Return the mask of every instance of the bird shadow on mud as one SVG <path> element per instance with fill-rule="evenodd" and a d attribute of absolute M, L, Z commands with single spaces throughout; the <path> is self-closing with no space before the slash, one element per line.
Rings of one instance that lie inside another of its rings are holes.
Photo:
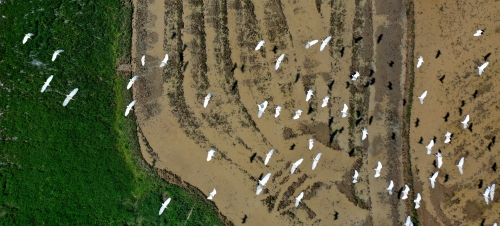
<path fill-rule="evenodd" d="M 231 71 L 232 72 L 234 72 L 238 66 L 237 63 L 234 63 L 232 68 Z"/>
<path fill-rule="evenodd" d="M 248 218 L 249 217 L 245 214 L 243 218 L 242 219 L 242 224 L 245 224 Z"/>
<path fill-rule="evenodd" d="M 253 154 L 250 158 L 250 163 L 253 163 L 253 160 L 254 162 L 256 155 L 257 157 L 257 153 L 253 153 Z"/>
<path fill-rule="evenodd" d="M 290 148 L 290 150 L 294 150 L 296 146 L 295 144 L 292 144 Z"/>
<path fill-rule="evenodd" d="M 401 200 L 403 191 L 403 187 L 401 187 L 398 191 L 398 196 L 397 196 L 399 200 Z"/>

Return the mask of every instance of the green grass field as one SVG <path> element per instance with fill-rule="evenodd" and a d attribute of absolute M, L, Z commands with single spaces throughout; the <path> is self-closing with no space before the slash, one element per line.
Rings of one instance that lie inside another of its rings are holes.
<path fill-rule="evenodd" d="M 40 0 L 24 1 L 4 0 L 0 6 L 0 207 L 0 225 L 156 225 L 160 224 L 177 225 L 224 225 L 217 217 L 214 204 L 207 204 L 203 198 L 181 188 L 164 182 L 147 166 L 140 156 L 133 114 L 125 118 L 123 114 L 125 107 L 131 99 L 131 92 L 124 89 L 128 79 L 115 74 L 117 63 L 130 61 L 130 28 L 131 8 L 129 4 L 115 0 L 76 0 L 72 1 L 54 0 Z M 61 105 L 65 96 L 76 87 L 80 90 L 66 108 Z M 161 217 L 157 215 L 162 202 L 168 197 L 172 197 L 172 201 Z M 55 75 L 46 92 L 40 93 L 41 86 L 50 75 Z M 52 53 L 59 48 L 65 50 L 55 61 L 51 61 Z M 35 34 L 24 46 L 21 41 L 26 33 Z M 186 219 L 192 209 L 190 219 Z"/>

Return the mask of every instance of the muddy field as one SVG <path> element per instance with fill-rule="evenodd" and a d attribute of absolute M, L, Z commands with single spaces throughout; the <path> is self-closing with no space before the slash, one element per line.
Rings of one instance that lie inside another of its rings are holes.
<path fill-rule="evenodd" d="M 500 2 L 495 0 L 471 2 L 465 1 L 431 1 L 417 0 L 415 4 L 415 61 L 421 54 L 425 59 L 421 67 L 415 70 L 414 94 L 419 97 L 425 89 L 429 91 L 422 106 L 416 99 L 412 107 L 410 142 L 410 150 L 414 180 L 414 192 L 422 194 L 422 206 L 417 212 L 422 225 L 491 225 L 495 222 L 500 223 L 500 204 L 497 197 L 487 206 L 482 195 L 487 187 L 494 183 L 498 186 L 500 179 L 497 169 L 499 162 L 499 146 L 495 144 L 500 118 L 498 113 L 499 105 L 500 84 L 498 80 L 499 64 L 498 60 L 500 31 L 499 17 L 500 13 Z M 435 165 L 435 154 L 439 149 L 443 155 L 443 164 L 440 170 Z M 431 190 L 429 178 L 435 171 L 439 171 L 436 187 Z M 431 139 L 437 139 L 431 155 L 427 155 L 425 146 L 429 144 Z M 463 169 L 465 174 L 460 175 L 457 165 L 461 157 L 465 157 Z M 477 67 L 487 61 L 490 63 L 480 77 Z M 470 115 L 469 127 L 465 130 L 460 122 L 464 120 L 466 115 Z M 453 133 L 450 143 L 444 144 L 446 131 Z M 477 37 L 472 35 L 479 29 L 485 29 L 484 35 Z"/>
<path fill-rule="evenodd" d="M 494 145 L 498 86 L 493 83 L 498 45 L 491 40 L 498 39 L 500 28 L 490 19 L 499 14 L 498 2 L 463 5 L 454 2 L 425 4 L 417 0 L 414 5 L 390 0 L 320 1 L 271 0 L 267 1 L 181 0 L 134 0 L 133 72 L 141 76 L 134 86 L 134 95 L 137 102 L 135 110 L 143 155 L 150 164 L 162 171 L 165 180 L 194 186 L 206 195 L 215 187 L 218 193 L 213 200 L 223 216 L 236 225 L 399 225 L 412 213 L 414 197 L 418 191 L 422 194 L 422 206 L 417 212 L 422 225 L 458 225 L 494 221 L 500 210 L 498 205 L 485 205 L 480 192 L 497 180 Z M 433 151 L 441 149 L 444 163 L 440 170 L 436 188 L 431 192 L 428 177 L 436 170 L 432 163 L 437 157 L 425 153 L 425 146 L 435 135 L 438 139 Z M 423 55 L 426 63 L 414 72 L 415 80 L 413 92 L 419 95 L 426 89 L 430 92 L 423 105 L 408 98 L 412 86 L 413 66 L 417 55 Z M 269 172 L 273 173 L 263 192 L 255 197 L 258 179 Z M 491 51 L 490 65 L 481 77 L 477 76 L 477 67 Z M 465 114 L 471 114 L 472 130 L 460 129 L 460 122 Z M 258 107 L 265 99 L 270 103 L 261 119 L 257 117 Z M 460 156 L 465 156 L 464 175 L 459 175 L 456 165 Z M 411 189 L 408 200 L 399 199 L 404 184 L 409 184 Z M 311 171 L 312 158 L 319 152 L 323 153 L 316 169 Z M 444 134 L 447 130 L 454 133 L 451 144 L 443 145 Z M 301 158 L 305 159 L 294 174 L 290 174 L 291 164 Z M 321 40 L 330 35 L 332 39 L 323 52 L 319 50 Z M 380 178 L 373 178 L 378 160 L 384 165 Z M 274 70 L 275 61 L 284 52 L 285 58 L 279 70 Z M 212 161 L 206 162 L 207 151 L 212 148 L 218 149 Z M 269 149 L 276 149 L 267 167 L 263 162 Z M 340 112 L 344 103 L 349 105 L 349 116 L 343 119 Z M 207 108 L 203 108 L 204 97 L 209 92 L 214 94 Z M 294 208 L 295 197 L 304 191 L 305 196 L 299 206 Z M 395 194 L 389 196 L 385 188 L 393 180 Z M 486 33 L 478 38 L 472 36 L 476 29 L 486 28 Z M 368 138 L 362 142 L 360 133 L 365 126 L 369 130 Z M 165 68 L 158 67 L 167 52 L 170 58 Z M 362 76 L 356 81 L 351 81 L 349 76 L 358 70 Z M 304 101 L 308 89 L 315 90 L 310 102 Z M 267 41 L 260 51 L 253 50 L 262 38 Z M 331 97 L 327 107 L 321 108 L 322 100 L 327 94 Z M 291 120 L 297 109 L 304 110 L 299 120 Z M 359 171 L 358 184 L 351 183 L 354 170 Z M 320 42 L 306 50 L 306 42 L 315 39 Z M 309 137 L 316 141 L 312 151 L 307 149 Z M 411 124 L 406 123 L 407 107 L 411 107 Z M 274 118 L 274 108 L 282 106 L 281 116 Z M 146 66 L 142 67 L 139 60 L 142 55 L 146 55 Z M 451 115 L 446 122 L 443 118 L 448 111 Z M 442 54 L 435 58 L 438 49 Z"/>

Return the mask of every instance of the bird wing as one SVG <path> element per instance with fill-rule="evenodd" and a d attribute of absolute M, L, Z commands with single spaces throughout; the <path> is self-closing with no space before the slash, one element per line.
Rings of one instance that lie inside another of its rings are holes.
<path fill-rule="evenodd" d="M 430 179 L 431 187 L 434 188 L 435 184 L 433 179 L 431 177 Z"/>
<path fill-rule="evenodd" d="M 67 96 L 63 103 L 63 106 L 66 106 L 69 102 L 71 99 L 72 98 L 68 96 L 68 98 Z"/>
<path fill-rule="evenodd" d="M 460 174 L 463 174 L 463 167 L 459 165 L 460 166 L 457 166 L 460 172 Z"/>
<path fill-rule="evenodd" d="M 52 60 L 53 61 L 55 61 L 56 58 L 59 53 L 56 51 L 53 53 Z"/>
<path fill-rule="evenodd" d="M 52 81 L 53 77 L 53 75 L 51 75 L 46 81 L 45 83 L 48 84 Z"/>
<path fill-rule="evenodd" d="M 393 180 L 391 180 L 389 185 L 387 189 L 390 190 L 392 189 L 394 185 Z"/>
<path fill-rule="evenodd" d="M 357 170 L 355 170 L 353 178 L 357 178 L 359 174 Z"/>
<path fill-rule="evenodd" d="M 275 66 L 275 70 L 278 70 L 280 65 L 281 61 L 278 59 Z"/>
<path fill-rule="evenodd" d="M 292 174 L 293 174 L 297 167 L 297 165 L 296 164 L 292 164 L 291 173 Z"/>
<path fill-rule="evenodd" d="M 312 170 L 314 170 L 316 168 L 318 161 L 319 160 L 314 160 L 312 166 Z"/>
<path fill-rule="evenodd" d="M 344 106 L 342 112 L 347 112 L 348 108 L 347 104 L 344 103 Z"/>
<path fill-rule="evenodd" d="M 266 164 L 264 165 L 267 165 L 271 157 L 271 155 L 267 155 L 264 163 Z"/>
<path fill-rule="evenodd" d="M 260 184 L 259 184 L 256 191 L 256 195 L 259 195 L 261 192 L 263 188 Z"/>
<path fill-rule="evenodd" d="M 164 205 L 162 205 L 159 211 L 159 215 L 161 215 L 165 209 L 167 207 Z"/>
<path fill-rule="evenodd" d="M 125 111 L 125 116 L 128 116 L 129 112 L 130 112 L 131 108 L 127 107 Z"/>
<path fill-rule="evenodd" d="M 313 40 L 309 42 L 310 46 L 314 45 L 314 44 L 318 43 L 318 40 Z"/>
<path fill-rule="evenodd" d="M 271 175 L 271 173 L 268 173 L 262 180 L 262 184 L 265 185 L 269 179 Z"/>
<path fill-rule="evenodd" d="M 317 154 L 315 159 L 318 161 L 319 161 L 320 157 L 321 159 L 322 153 L 319 153 Z"/>
<path fill-rule="evenodd" d="M 320 51 L 323 51 L 326 46 L 328 43 L 327 42 L 323 42 L 320 47 Z"/>
<path fill-rule="evenodd" d="M 131 81 L 135 82 L 139 77 L 140 76 L 136 75 L 132 77 Z"/>
<path fill-rule="evenodd" d="M 166 54 L 163 61 L 161 62 L 168 63 L 166 62 L 170 59 L 169 58 L 168 54 Z"/>
<path fill-rule="evenodd" d="M 296 164 L 297 166 L 301 164 L 303 160 L 303 158 L 300 159 L 295 162 L 295 166 Z"/>
<path fill-rule="evenodd" d="M 135 81 L 130 80 L 127 86 L 127 90 L 131 88 L 134 82 Z"/>
<path fill-rule="evenodd" d="M 210 98 L 206 97 L 204 101 L 204 108 L 206 108 L 209 102 Z"/>
<path fill-rule="evenodd" d="M 264 112 L 260 110 L 259 110 L 258 114 L 258 118 L 261 118 Z"/>
<path fill-rule="evenodd" d="M 25 35 L 23 39 L 23 44 L 25 44 L 30 37 L 30 33 L 29 33 Z"/>
<path fill-rule="evenodd" d="M 75 88 L 75 89 L 68 95 L 72 97 L 78 92 L 78 88 Z"/>
<path fill-rule="evenodd" d="M 144 54 L 141 58 L 141 63 L 143 67 L 145 64 L 145 56 Z"/>
<path fill-rule="evenodd" d="M 437 171 L 433 174 L 432 179 L 435 180 L 437 178 L 439 171 Z"/>
<path fill-rule="evenodd" d="M 282 61 L 284 59 L 285 55 L 286 54 L 281 54 L 279 58 L 277 59 L 280 61 Z"/>
<path fill-rule="evenodd" d="M 380 161 L 378 163 L 377 170 L 381 170 L 382 169 L 382 165 Z"/>
<path fill-rule="evenodd" d="M 300 199 L 296 199 L 295 206 L 296 207 L 299 205 L 300 201 Z"/>
<path fill-rule="evenodd" d="M 440 168 L 441 167 L 443 162 L 442 161 L 442 157 L 439 157 L 437 158 L 438 162 L 438 168 Z"/>
<path fill-rule="evenodd" d="M 495 184 L 492 184 L 490 190 L 490 196 L 492 202 L 494 198 L 494 196 Z"/>
<path fill-rule="evenodd" d="M 297 199 L 301 200 L 303 198 L 304 192 L 301 192 L 297 198 Z"/>
<path fill-rule="evenodd" d="M 137 100 L 133 100 L 130 104 L 129 102 L 129 105 L 126 107 L 131 108 L 135 105 L 136 101 Z"/>

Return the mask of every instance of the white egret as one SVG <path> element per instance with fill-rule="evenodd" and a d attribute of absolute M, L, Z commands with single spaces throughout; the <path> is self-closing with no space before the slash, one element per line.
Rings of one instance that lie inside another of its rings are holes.
<path fill-rule="evenodd" d="M 484 63 L 480 66 L 478 68 L 479 75 L 481 76 L 485 68 L 488 66 L 489 62 L 486 62 Z"/>
<path fill-rule="evenodd" d="M 365 140 L 368 134 L 367 128 L 365 126 L 364 129 L 362 131 L 362 140 Z"/>
<path fill-rule="evenodd" d="M 323 40 L 321 45 L 320 47 L 320 51 L 323 51 L 326 46 L 331 39 L 331 36 L 329 36 L 327 37 Z"/>
<path fill-rule="evenodd" d="M 300 159 L 296 161 L 296 162 L 292 164 L 291 173 L 292 174 L 293 174 L 297 167 L 302 163 L 303 159 L 303 158 Z"/>
<path fill-rule="evenodd" d="M 485 200 L 486 204 L 489 204 L 489 202 L 490 196 L 489 198 L 490 190 L 492 188 L 488 187 L 487 187 L 483 195 Z"/>
<path fill-rule="evenodd" d="M 347 104 L 344 103 L 344 107 L 342 111 L 341 110 L 342 116 L 342 118 L 346 117 L 348 113 L 347 114 L 348 108 Z"/>
<path fill-rule="evenodd" d="M 145 66 L 145 56 L 144 54 L 141 58 L 141 62 L 142 66 Z"/>
<path fill-rule="evenodd" d="M 133 100 L 126 108 L 125 112 L 125 116 L 128 116 L 129 113 L 131 109 L 132 109 L 136 102 L 136 100 Z"/>
<path fill-rule="evenodd" d="M 318 162 L 322 155 L 322 153 L 318 153 L 314 159 L 313 160 L 312 169 L 313 171 L 316 167 Z"/>
<path fill-rule="evenodd" d="M 52 79 L 53 79 L 53 75 L 51 75 L 46 81 L 42 87 L 41 92 L 43 93 L 45 90 L 49 85 Z"/>
<path fill-rule="evenodd" d="M 408 215 L 405 223 L 405 226 L 413 226 L 413 224 L 411 220 L 411 217 L 409 216 Z"/>
<path fill-rule="evenodd" d="M 171 198 L 168 198 L 162 205 L 159 211 L 159 215 L 161 215 L 167 207 L 171 200 Z"/>
<path fill-rule="evenodd" d="M 458 165 L 456 165 L 458 168 L 460 172 L 460 174 L 463 174 L 463 167 L 464 161 L 464 157 L 462 157 L 459 162 Z"/>
<path fill-rule="evenodd" d="M 437 165 L 439 169 L 441 167 L 443 162 L 442 161 L 442 156 L 439 150 L 436 154 L 437 160 Z"/>
<path fill-rule="evenodd" d="M 271 175 L 270 171 L 267 175 L 266 173 L 266 176 L 263 177 L 262 180 L 259 180 L 259 186 L 260 184 L 263 188 L 265 186 L 269 179 Z"/>
<path fill-rule="evenodd" d="M 432 148 L 434 145 L 434 140 L 431 140 L 427 146 L 426 147 L 428 156 L 430 153 L 431 155 Z"/>
<path fill-rule="evenodd" d="M 420 206 L 421 197 L 420 193 L 417 193 L 417 198 L 414 200 L 415 204 L 415 209 L 418 209 Z"/>
<path fill-rule="evenodd" d="M 307 43 L 305 48 L 308 49 L 315 44 L 318 43 L 318 40 L 314 40 L 307 42 Z"/>
<path fill-rule="evenodd" d="M 168 54 L 166 54 L 163 60 L 160 65 L 160 67 L 162 67 L 166 66 L 169 59 L 169 58 Z"/>
<path fill-rule="evenodd" d="M 382 165 L 380 161 L 378 161 L 377 169 L 376 167 L 375 170 L 376 171 L 374 177 L 376 178 L 380 176 L 380 172 L 382 168 Z"/>
<path fill-rule="evenodd" d="M 298 206 L 301 201 L 302 197 L 303 199 L 304 192 L 302 192 L 294 199 L 296 199 L 295 206 L 296 208 Z"/>
<path fill-rule="evenodd" d="M 261 40 L 258 44 L 255 49 L 255 51 L 260 50 L 261 47 L 266 43 L 265 40 Z"/>
<path fill-rule="evenodd" d="M 492 184 L 490 187 L 490 196 L 492 202 L 494 198 L 494 196 L 495 184 Z"/>
<path fill-rule="evenodd" d="M 447 143 L 451 142 L 451 137 L 452 133 L 447 131 L 445 135 L 445 139 L 444 143 Z"/>
<path fill-rule="evenodd" d="M 464 119 L 465 120 L 460 123 L 463 124 L 464 129 L 466 129 L 468 125 L 467 126 L 469 119 L 470 121 L 470 119 L 469 115 L 466 115 L 466 118 Z"/>
<path fill-rule="evenodd" d="M 427 93 L 427 91 L 424 91 L 422 95 L 417 98 L 419 99 L 421 104 L 423 104 L 424 98 L 426 97 Z"/>
<path fill-rule="evenodd" d="M 321 107 L 323 108 L 327 106 L 328 102 L 330 97 L 328 95 L 321 101 L 323 101 Z"/>
<path fill-rule="evenodd" d="M 73 100 L 74 95 L 78 92 L 78 88 L 77 88 L 73 90 L 70 94 L 66 95 L 66 98 L 63 103 L 63 106 L 65 106 L 70 102 L 68 101 Z"/>
<path fill-rule="evenodd" d="M 311 98 L 313 95 L 313 90 L 311 89 L 310 88 L 307 92 L 306 98 L 306 102 L 308 102 Z"/>
<path fill-rule="evenodd" d="M 360 74 L 357 70 L 355 73 L 351 75 L 351 79 L 352 81 L 356 81 L 360 75 Z"/>
<path fill-rule="evenodd" d="M 357 179 L 359 175 L 358 171 L 356 170 L 355 170 L 353 178 L 353 183 L 357 183 L 358 182 Z"/>
<path fill-rule="evenodd" d="M 208 153 L 207 157 L 207 161 L 211 161 L 211 160 L 214 155 L 216 151 L 216 150 L 217 149 L 213 148 L 209 150 Z"/>
<path fill-rule="evenodd" d="M 278 70 L 282 61 L 284 58 L 285 54 L 281 54 L 279 58 L 277 60 L 275 66 L 275 70 Z"/>
<path fill-rule="evenodd" d="M 258 118 L 261 118 L 264 112 L 267 107 L 268 103 L 268 101 L 265 101 L 261 104 L 259 104 L 257 105 L 259 109 L 258 114 Z"/>
<path fill-rule="evenodd" d="M 281 107 L 282 106 L 277 106 L 275 112 L 275 118 L 276 118 L 280 115 Z"/>
<path fill-rule="evenodd" d="M 216 194 L 216 189 L 214 188 L 212 192 L 211 192 L 207 198 L 207 199 L 212 200 Z"/>
<path fill-rule="evenodd" d="M 300 118 L 302 111 L 301 109 L 298 109 L 296 112 L 295 116 L 292 118 L 295 120 Z"/>
<path fill-rule="evenodd" d="M 389 186 L 385 189 L 388 190 L 389 195 L 392 195 L 393 191 L 392 189 L 394 186 L 393 180 L 391 180 Z"/>
<path fill-rule="evenodd" d="M 494 223 L 493 226 L 497 226 L 497 223 Z"/>
<path fill-rule="evenodd" d="M 57 50 L 53 53 L 52 60 L 53 61 L 55 61 L 56 57 L 61 53 L 65 51 L 63 50 Z"/>
<path fill-rule="evenodd" d="M 267 165 L 270 159 L 274 152 L 274 149 L 271 149 L 266 155 L 265 161 L 264 164 Z"/>
<path fill-rule="evenodd" d="M 140 76 L 136 75 L 130 79 L 128 84 L 127 86 L 127 90 L 131 88 L 134 83 L 138 78 Z"/>
<path fill-rule="evenodd" d="M 311 149 L 312 151 L 314 141 L 313 138 L 308 139 L 309 142 L 309 146 L 308 146 L 310 151 Z"/>
<path fill-rule="evenodd" d="M 475 34 L 473 36 L 477 37 L 482 35 L 484 32 L 484 30 L 477 30 Z"/>
<path fill-rule="evenodd" d="M 422 56 L 420 56 L 418 60 L 417 67 L 418 68 L 421 66 L 424 61 Z"/>
<path fill-rule="evenodd" d="M 204 100 L 204 108 L 206 108 L 208 104 L 210 99 L 211 99 L 212 94 L 210 93 L 208 93 Z"/>
<path fill-rule="evenodd" d="M 28 33 L 24 36 L 23 41 L 22 43 L 25 44 L 28 40 L 29 39 L 34 35 L 32 33 Z"/>
<path fill-rule="evenodd" d="M 438 176 L 439 171 L 437 171 L 432 175 L 432 177 L 428 179 L 430 179 L 431 187 L 434 188 L 437 176 Z"/>
<path fill-rule="evenodd" d="M 405 188 L 402 192 L 402 196 L 401 199 L 404 200 L 408 198 L 408 194 L 410 190 L 410 187 L 409 189 L 408 185 L 405 184 Z"/>

